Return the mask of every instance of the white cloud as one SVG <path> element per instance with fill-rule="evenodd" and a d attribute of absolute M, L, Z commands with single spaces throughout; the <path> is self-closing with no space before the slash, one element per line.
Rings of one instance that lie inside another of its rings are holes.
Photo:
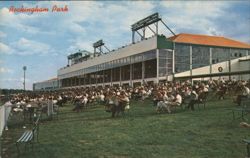
<path fill-rule="evenodd" d="M 93 49 L 91 41 L 85 41 L 84 39 L 78 38 L 74 40 L 72 40 L 72 45 L 68 47 L 68 49 L 66 51 L 67 54 L 70 54 L 78 51 L 79 50 L 86 50 L 91 52 Z"/>
<path fill-rule="evenodd" d="M 13 47 L 17 49 L 19 54 L 25 55 L 28 54 L 41 54 L 48 53 L 48 52 L 50 48 L 50 46 L 46 44 L 30 40 L 29 40 L 25 38 L 20 38 L 22 39 L 18 39 L 20 40 L 14 43 L 12 43 Z"/>
<path fill-rule="evenodd" d="M 171 10 L 175 10 L 175 14 L 179 16 L 195 17 L 200 17 L 204 18 L 211 17 L 217 17 L 224 13 L 223 10 L 223 9 L 227 8 L 230 4 L 231 3 L 220 1 L 202 1 L 204 2 L 198 1 L 190 1 L 186 2 L 176 1 L 163 1 L 162 4 L 166 9 Z M 183 14 L 184 13 L 186 14 Z"/>
<path fill-rule="evenodd" d="M 85 33 L 85 29 L 80 25 L 76 23 L 72 23 L 72 24 L 68 26 L 68 28 L 71 32 L 76 33 Z"/>
<path fill-rule="evenodd" d="M 11 47 L 15 50 L 15 54 L 24 55 L 29 55 L 38 54 L 40 55 L 49 53 L 54 51 L 51 47 L 50 45 L 44 43 L 31 40 L 24 38 L 20 38 L 19 40 L 10 44 Z"/>
<path fill-rule="evenodd" d="M 32 33 L 32 34 L 41 32 L 41 30 L 37 27 L 31 26 L 26 24 L 26 23 L 31 21 L 34 20 L 40 16 L 40 17 L 45 15 L 47 13 L 35 14 L 29 14 L 21 13 L 15 14 L 12 12 L 10 12 L 8 8 L 5 7 L 0 10 L 0 15 L 1 19 L 0 26 L 11 27 L 9 28 L 15 29 L 26 32 L 27 33 Z"/>
<path fill-rule="evenodd" d="M 129 34 L 131 24 L 152 13 L 155 6 L 153 2 L 132 2 L 112 3 L 104 6 L 104 3 L 96 2 L 90 2 L 82 1 L 84 2 L 70 3 L 73 4 L 69 6 L 71 13 L 70 11 L 69 17 L 65 17 L 68 23 L 87 23 L 87 25 L 84 29 L 86 30 L 80 30 L 81 34 L 79 34 L 70 42 L 73 43 L 69 47 L 67 51 L 75 51 L 79 49 L 85 49 L 90 51 L 93 50 L 92 45 L 95 41 L 102 38 L 109 47 L 116 47 L 113 45 L 119 45 L 130 42 L 130 37 L 123 38 L 122 35 L 124 33 Z M 124 41 L 120 44 L 119 41 Z"/>
<path fill-rule="evenodd" d="M 0 73 L 13 73 L 13 70 L 7 68 L 1 67 L 0 68 Z"/>
<path fill-rule="evenodd" d="M 124 38 L 123 34 L 129 35 L 131 24 L 155 12 L 156 7 L 162 6 L 163 11 L 159 12 L 163 19 L 175 33 L 192 33 L 222 36 L 229 36 L 229 37 L 245 41 L 250 32 L 249 32 L 243 37 L 239 36 L 240 33 L 247 28 L 237 30 L 238 35 L 234 36 L 227 35 L 232 31 L 225 31 L 225 28 L 218 25 L 218 19 L 222 18 L 224 19 L 234 13 L 228 13 L 227 9 L 234 4 L 234 2 L 216 1 L 206 1 L 202 2 L 198 1 L 181 2 L 177 1 L 163 1 L 159 2 L 145 1 L 138 1 L 134 2 L 111 3 L 105 6 L 101 3 L 97 2 L 78 2 L 77 5 L 74 3 L 68 7 L 75 11 L 64 19 L 70 19 L 71 23 L 78 22 L 76 23 L 86 22 L 90 27 L 86 26 L 81 32 L 83 33 L 78 35 L 70 42 L 72 43 L 68 50 L 88 49 L 93 51 L 92 43 L 101 38 L 110 43 L 112 43 L 112 47 L 120 46 L 130 42 L 131 38 L 129 36 Z M 159 25 L 159 33 L 168 36 L 173 36 L 163 25 Z M 152 32 L 147 28 L 146 33 L 147 37 L 152 36 Z M 230 29 L 234 29 L 231 26 Z"/>
<path fill-rule="evenodd" d="M 156 6 L 151 2 L 117 2 L 106 4 L 103 2 L 90 1 L 68 2 L 63 2 L 53 1 L 51 2 L 38 2 L 34 5 L 29 3 L 23 3 L 23 7 L 33 7 L 35 6 L 52 8 L 52 6 L 56 5 L 59 7 L 64 7 L 66 4 L 70 10 L 66 13 L 32 13 L 34 14 L 19 13 L 15 14 L 11 12 L 5 7 L 0 10 L 0 17 L 3 17 L 1 21 L 0 25 L 23 31 L 26 33 L 33 34 L 43 33 L 50 34 L 54 34 L 58 32 L 65 34 L 72 33 L 77 37 L 85 37 L 84 43 L 87 42 L 89 37 L 86 38 L 86 36 L 90 36 L 89 33 L 98 33 L 100 37 L 97 38 L 112 36 L 120 36 L 122 32 L 129 32 L 131 24 L 147 15 L 152 13 L 152 9 Z M 43 22 L 42 27 L 33 25 L 35 23 L 39 24 L 41 21 Z M 82 23 L 86 23 L 90 26 L 83 26 Z M 52 18 L 53 18 L 53 23 L 50 23 Z M 49 21 L 45 24 L 44 21 Z"/>
<path fill-rule="evenodd" d="M 27 39 L 23 37 L 18 40 L 19 41 L 13 42 L 8 45 L 5 44 L 0 42 L 0 54 L 10 54 L 27 55 L 34 55 L 32 54 L 44 55 L 50 53 L 54 55 L 58 55 L 57 54 L 53 48 L 51 48 L 51 46 L 45 43 L 35 41 Z"/>
<path fill-rule="evenodd" d="M 163 1 L 165 2 L 161 2 L 163 7 L 166 8 L 166 12 L 163 16 L 163 20 L 169 22 L 167 23 L 174 27 L 177 32 L 178 33 L 182 33 L 178 31 L 187 30 L 189 30 L 198 33 L 207 34 L 209 35 L 220 34 L 220 31 L 217 32 L 216 23 L 213 21 L 217 18 L 226 16 L 227 13 L 224 10 L 228 8 L 231 4 L 231 3 L 220 1 L 204 1 L 206 2 L 194 1 L 189 2 Z"/>
<path fill-rule="evenodd" d="M 0 43 L 0 54 L 12 54 L 13 50 L 7 45 L 1 42 Z"/>
<path fill-rule="evenodd" d="M 115 2 L 104 4 L 107 2 L 87 1 L 63 2 L 54 1 L 50 2 L 39 1 L 35 4 L 23 3 L 24 6 L 29 7 L 39 6 L 40 7 L 48 7 L 50 10 L 54 4 L 60 7 L 68 6 L 69 11 L 65 13 L 41 13 L 27 14 L 23 13 L 13 14 L 6 7 L 1 9 L 0 12 L 1 21 L 0 25 L 11 27 L 31 34 L 39 34 L 37 33 L 55 35 L 59 32 L 65 34 L 73 34 L 77 37 L 84 37 L 84 44 L 89 40 L 89 36 L 95 36 L 91 33 L 99 34 L 99 38 L 113 38 L 116 42 L 116 38 L 121 38 L 121 34 L 125 32 L 128 33 L 130 30 L 130 25 L 144 17 L 151 14 L 156 11 L 160 11 L 163 20 L 167 22 L 176 33 L 180 33 L 184 31 L 192 33 L 199 33 L 213 35 L 221 35 L 228 34 L 222 30 L 225 28 L 218 28 L 214 20 L 216 18 L 229 16 L 225 10 L 230 6 L 234 5 L 235 2 L 218 1 L 191 1 L 185 2 L 181 1 L 162 1 L 158 2 L 148 1 L 143 1 Z M 166 31 L 161 25 L 160 32 L 168 35 L 172 35 Z M 43 22 L 42 27 L 32 24 Z M 152 35 L 149 30 L 147 32 L 148 36 Z M 159 10 L 158 7 L 164 8 Z M 51 19 L 53 19 L 53 23 L 51 23 Z M 43 21 L 49 21 L 46 23 Z"/>
<path fill-rule="evenodd" d="M 23 31 L 30 34 L 50 34 L 55 35 L 55 32 L 60 31 L 60 32 L 69 31 L 72 33 L 79 33 L 85 31 L 83 27 L 77 23 L 82 21 L 88 17 L 94 12 L 93 8 L 95 8 L 98 3 L 94 2 L 57 2 L 59 1 L 46 2 L 38 2 L 35 4 L 25 3 L 21 4 L 26 8 L 38 6 L 39 7 L 49 8 L 50 12 L 36 13 L 31 14 L 25 13 L 16 13 L 10 12 L 8 8 L 4 6 L 0 11 L 0 15 L 1 19 L 0 26 L 4 26 Z M 67 4 L 70 12 L 62 13 L 51 12 L 52 8 L 55 4 L 59 7 L 63 7 Z M 38 26 L 33 23 L 43 23 L 43 27 Z M 49 23 L 51 22 L 52 17 L 53 19 L 53 23 Z M 17 8 L 21 6 L 13 6 Z M 48 23 L 44 23 L 46 20 Z"/>

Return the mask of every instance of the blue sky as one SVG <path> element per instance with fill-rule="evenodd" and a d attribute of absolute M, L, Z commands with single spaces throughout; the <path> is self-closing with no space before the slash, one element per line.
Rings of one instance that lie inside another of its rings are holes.
<path fill-rule="evenodd" d="M 108 48 L 114 49 L 122 46 L 131 43 L 131 33 L 130 26 L 138 20 L 155 12 L 159 12 L 162 18 L 176 34 L 181 33 L 191 33 L 224 36 L 250 44 L 250 1 L 190 1 L 186 2 L 182 1 L 124 1 L 120 2 L 112 1 L 84 1 L 62 2 L 49 1 L 31 2 L 27 1 L 23 2 L 0 2 L 0 88 L 22 88 L 23 76 L 22 66 L 27 65 L 27 88 L 32 90 L 32 83 L 45 80 L 56 77 L 58 69 L 66 65 L 67 63 L 66 55 L 73 53 L 80 49 L 83 50 L 93 51 L 92 43 L 102 38 Z M 54 4 L 61 8 L 67 5 L 69 11 L 65 13 L 56 13 L 52 12 L 44 13 L 13 13 L 9 12 L 9 7 L 12 6 L 18 8 L 22 6 L 27 7 L 46 7 L 51 9 Z M 162 26 L 160 26 L 160 33 L 170 37 L 172 35 Z M 151 36 L 150 32 L 147 32 L 147 36 Z"/>

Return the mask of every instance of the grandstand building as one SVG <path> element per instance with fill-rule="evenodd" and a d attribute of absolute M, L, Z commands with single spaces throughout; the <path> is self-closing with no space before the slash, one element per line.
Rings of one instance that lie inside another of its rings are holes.
<path fill-rule="evenodd" d="M 171 80 L 174 78 L 178 79 L 185 78 L 193 78 L 198 76 L 203 77 L 238 75 L 245 75 L 249 80 L 250 76 L 250 45 L 223 37 L 188 34 L 178 34 L 178 35 L 168 38 L 164 36 L 156 36 L 125 47 L 114 51 L 108 54 L 99 56 L 80 63 L 59 69 L 58 71 L 59 87 L 90 86 L 121 85 L 128 85 L 132 86 L 136 84 L 141 84 L 145 82 L 157 83 L 161 81 Z"/>
<path fill-rule="evenodd" d="M 115 50 L 104 53 L 102 48 L 104 44 L 102 40 L 94 43 L 94 53 L 80 51 L 74 54 L 68 55 L 68 65 L 58 70 L 58 84 L 59 88 L 85 87 L 112 86 L 124 85 L 133 86 L 144 84 L 150 84 L 174 80 L 201 79 L 216 77 L 225 77 L 229 78 L 233 77 L 237 79 L 250 79 L 250 45 L 242 42 L 223 37 L 191 34 L 182 33 L 177 35 L 170 30 L 158 15 L 158 13 L 151 15 L 132 25 L 132 43 Z M 160 21 L 165 25 L 174 36 L 168 38 L 163 35 L 158 35 L 158 22 Z M 147 38 L 145 36 L 145 29 L 155 23 L 156 30 L 149 29 L 154 32 L 154 36 Z M 134 42 L 134 37 L 137 32 L 140 36 L 142 41 Z M 142 29 L 142 33 L 138 32 Z"/>
<path fill-rule="evenodd" d="M 52 79 L 40 82 L 34 83 L 33 86 L 33 91 L 45 91 L 54 90 L 58 89 L 58 78 L 54 78 Z"/>

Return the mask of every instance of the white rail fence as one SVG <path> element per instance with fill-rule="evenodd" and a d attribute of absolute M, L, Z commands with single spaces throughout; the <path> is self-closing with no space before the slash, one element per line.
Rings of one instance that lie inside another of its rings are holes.
<path fill-rule="evenodd" d="M 4 104 L 5 105 L 0 106 L 0 138 L 2 135 L 2 133 L 5 128 L 7 124 L 8 118 L 11 111 L 11 104 L 8 102 Z"/>

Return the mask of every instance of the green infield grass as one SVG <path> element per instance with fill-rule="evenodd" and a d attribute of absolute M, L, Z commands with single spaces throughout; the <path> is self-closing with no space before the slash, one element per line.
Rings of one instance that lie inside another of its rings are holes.
<path fill-rule="evenodd" d="M 211 100 L 207 102 L 206 108 L 198 110 L 197 106 L 195 111 L 177 109 L 171 114 L 157 114 L 151 100 L 132 102 L 130 111 L 116 118 L 111 118 L 111 113 L 105 112 L 103 106 L 99 105 L 86 109 L 82 112 L 77 113 L 72 111 L 73 106 L 68 104 L 60 108 L 60 112 L 57 119 L 49 120 L 42 120 L 40 124 L 39 141 L 34 143 L 34 151 L 28 144 L 26 152 L 24 152 L 24 146 L 21 146 L 21 153 L 18 157 L 33 158 L 90 158 L 94 157 L 103 158 L 190 158 L 241 158 L 246 157 L 246 146 L 241 140 L 245 138 L 250 138 L 250 129 L 239 127 L 240 119 L 234 120 L 231 109 L 236 107 L 231 100 Z M 2 141 L 2 157 L 5 158 L 17 157 L 17 150 L 15 144 L 16 140 L 21 136 L 25 129 L 22 128 L 24 124 L 20 115 L 12 115 L 9 121 L 8 130 L 3 132 Z"/>

